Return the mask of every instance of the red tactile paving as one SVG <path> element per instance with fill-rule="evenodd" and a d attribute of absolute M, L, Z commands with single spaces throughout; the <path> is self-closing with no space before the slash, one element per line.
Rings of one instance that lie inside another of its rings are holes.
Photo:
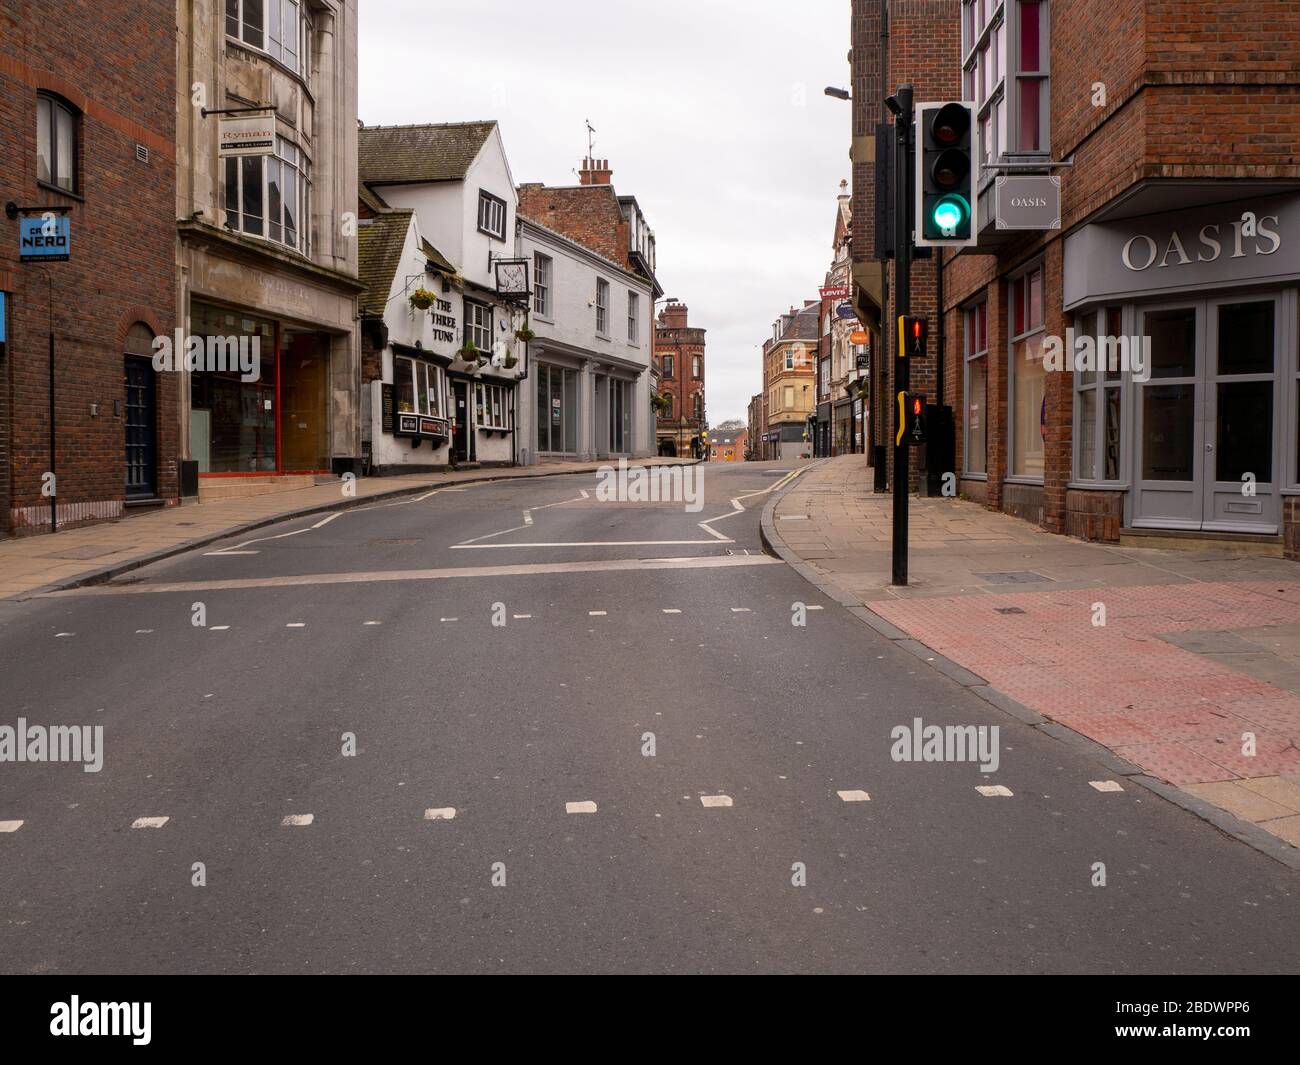
<path fill-rule="evenodd" d="M 905 632 L 981 676 L 1016 700 L 1106 745 L 1139 766 L 1177 785 L 1300 771 L 1300 697 L 1158 638 L 1163 633 L 1300 624 L 1300 582 L 1220 582 L 899 600 L 869 604 L 874 611 Z M 1092 625 L 1094 603 L 1105 604 L 1106 626 Z M 1242 754 L 1245 732 L 1255 734 L 1256 755 Z M 1001 607 L 1020 607 L 1024 614 L 997 614 Z"/>

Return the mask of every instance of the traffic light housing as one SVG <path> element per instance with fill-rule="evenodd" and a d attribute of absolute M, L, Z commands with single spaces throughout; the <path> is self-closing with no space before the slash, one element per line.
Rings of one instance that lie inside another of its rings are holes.
<path fill-rule="evenodd" d="M 970 247 L 976 245 L 978 237 L 977 197 L 978 137 L 974 105 L 966 102 L 921 103 L 916 107 L 917 151 L 915 185 L 917 218 L 915 245 L 920 246 Z"/>
<path fill-rule="evenodd" d="M 898 319 L 898 358 L 924 358 L 927 352 L 928 332 L 928 320 L 922 317 L 900 315 Z"/>
<path fill-rule="evenodd" d="M 923 392 L 897 392 L 898 412 L 896 435 L 896 444 L 902 446 L 921 446 L 927 443 L 926 424 L 926 398 Z"/>

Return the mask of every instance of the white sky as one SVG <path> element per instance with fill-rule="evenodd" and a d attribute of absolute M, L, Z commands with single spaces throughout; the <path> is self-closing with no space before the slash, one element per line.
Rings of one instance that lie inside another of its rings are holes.
<path fill-rule="evenodd" d="M 690 324 L 706 328 L 706 393 L 709 421 L 745 417 L 749 398 L 761 389 L 760 346 L 777 315 L 815 294 L 829 264 L 839 180 L 849 177 L 850 104 L 823 96 L 824 85 L 849 86 L 850 0 L 388 0 L 360 0 L 360 118 L 369 125 L 498 119 L 516 183 L 572 184 L 587 147 L 585 119 L 595 127 L 595 157 L 609 159 L 617 192 L 636 196 L 657 238 L 658 276 L 666 294 L 690 305 Z"/>

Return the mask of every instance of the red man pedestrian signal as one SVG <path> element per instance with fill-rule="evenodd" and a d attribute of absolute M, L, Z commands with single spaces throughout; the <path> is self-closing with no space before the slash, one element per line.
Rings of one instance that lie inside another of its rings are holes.
<path fill-rule="evenodd" d="M 909 316 L 898 316 L 898 330 L 899 358 L 917 358 L 926 356 L 928 333 L 928 323 L 925 318 Z"/>
<path fill-rule="evenodd" d="M 927 443 L 925 416 L 926 397 L 923 393 L 911 392 L 899 392 L 897 396 L 898 402 L 898 413 L 896 443 L 901 446 L 919 446 Z"/>

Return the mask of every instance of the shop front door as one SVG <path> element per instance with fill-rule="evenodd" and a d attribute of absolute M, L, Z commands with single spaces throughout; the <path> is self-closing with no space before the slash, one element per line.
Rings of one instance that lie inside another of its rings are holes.
<path fill-rule="evenodd" d="M 468 402 L 468 383 L 463 381 L 453 381 L 452 386 L 455 424 L 453 430 L 451 451 L 453 462 L 466 462 L 470 460 L 469 444 L 471 439 L 469 418 L 470 414 Z"/>
<path fill-rule="evenodd" d="M 144 499 L 157 497 L 157 423 L 155 371 L 149 359 L 128 355 L 125 359 L 125 492 L 127 499 Z"/>
<path fill-rule="evenodd" d="M 1151 379 L 1136 385 L 1136 461 L 1133 523 L 1135 527 L 1276 534 L 1280 528 L 1281 405 L 1284 398 L 1278 388 L 1280 303 L 1274 296 L 1199 301 L 1139 310 L 1137 335 L 1150 337 Z"/>

